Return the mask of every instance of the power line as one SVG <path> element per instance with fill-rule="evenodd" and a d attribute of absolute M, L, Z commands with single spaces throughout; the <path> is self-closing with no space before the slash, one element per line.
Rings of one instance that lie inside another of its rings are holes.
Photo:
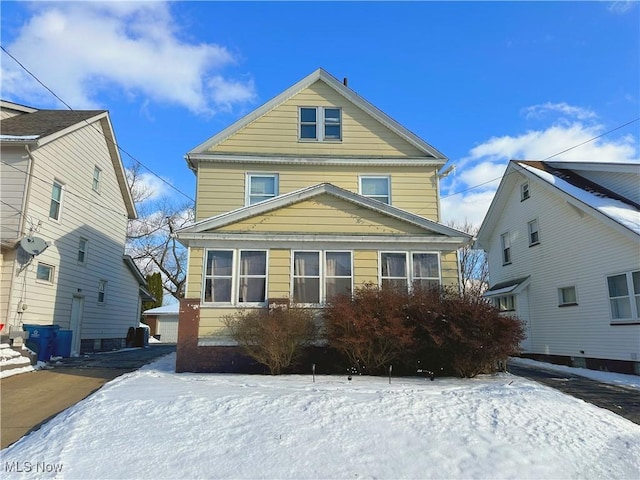
<path fill-rule="evenodd" d="M 108 138 L 103 132 L 99 130 L 85 119 L 84 122 L 89 126 L 95 129 L 101 133 L 105 139 L 107 141 L 111 143 L 120 151 L 132 160 L 141 166 L 165 184 L 191 201 L 195 203 L 195 200 L 189 195 L 185 193 L 157 174 L 114 141 Z M 4 46 L 0 45 L 0 49 L 4 52 L 22 68 L 27 73 L 50 93 L 59 101 L 67 107 L 71 111 L 76 111 L 46 85 L 34 74 L 28 69 L 14 56 L 7 50 Z"/>
<path fill-rule="evenodd" d="M 585 141 L 561 151 L 545 158 L 541 161 L 545 161 L 567 152 L 574 149 L 607 135 L 611 133 L 627 126 L 640 120 L 640 117 L 638 117 L 614 128 L 597 136 L 591 138 Z M 489 183 L 494 182 L 503 178 L 503 176 L 500 176 L 473 186 L 467 188 L 463 190 L 458 191 L 448 195 L 440 196 L 441 199 L 447 198 L 453 196 L 478 188 Z"/>

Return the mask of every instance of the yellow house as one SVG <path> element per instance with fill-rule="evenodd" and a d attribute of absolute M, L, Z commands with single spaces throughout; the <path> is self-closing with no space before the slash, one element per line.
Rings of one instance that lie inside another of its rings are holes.
<path fill-rule="evenodd" d="M 460 285 L 457 250 L 470 240 L 470 236 L 440 223 L 439 187 L 440 172 L 447 161 L 443 154 L 415 135 L 320 68 L 262 106 L 190 151 L 185 158 L 197 178 L 196 224 L 177 232 L 178 239 L 190 249 L 185 299 L 181 302 L 176 371 L 235 371 L 241 363 L 238 348 L 226 335 L 222 317 L 245 308 L 265 308 L 269 303 L 288 299 L 293 303 L 318 309 L 334 293 L 353 290 L 364 283 L 405 285 L 408 289 L 415 281 L 424 284 Z"/>

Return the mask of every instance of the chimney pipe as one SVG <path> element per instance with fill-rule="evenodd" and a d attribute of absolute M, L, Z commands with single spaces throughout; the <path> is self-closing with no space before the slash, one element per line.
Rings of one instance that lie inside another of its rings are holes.
<path fill-rule="evenodd" d="M 344 86 L 348 86 L 348 79 L 349 78 L 345 77 L 344 76 L 343 81 Z"/>

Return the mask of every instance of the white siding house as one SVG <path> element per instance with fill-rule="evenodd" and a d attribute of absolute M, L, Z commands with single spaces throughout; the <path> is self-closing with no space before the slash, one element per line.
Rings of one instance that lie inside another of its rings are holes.
<path fill-rule="evenodd" d="M 504 310 L 515 314 L 525 323 L 527 337 L 522 346 L 524 353 L 530 357 L 577 366 L 640 374 L 640 164 L 631 164 L 511 161 L 507 169 L 491 206 L 478 234 L 478 243 L 488 254 L 490 287 L 486 295 Z"/>
<path fill-rule="evenodd" d="M 140 312 L 140 296 L 146 287 L 144 278 L 124 253 L 127 223 L 136 213 L 116 144 L 112 126 L 107 111 L 75 111 L 39 110 L 2 101 L 0 146 L 2 159 L 0 163 L 2 231 L 0 309 L 3 336 L 22 329 L 23 324 L 59 325 L 61 329 L 73 330 L 72 352 L 120 348 L 130 326 L 137 326 Z M 24 238 L 43 239 L 49 247 L 37 255 L 31 255 L 22 248 Z"/>

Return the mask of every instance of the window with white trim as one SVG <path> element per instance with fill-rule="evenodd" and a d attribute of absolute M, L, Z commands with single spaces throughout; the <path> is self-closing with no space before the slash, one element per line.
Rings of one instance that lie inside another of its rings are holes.
<path fill-rule="evenodd" d="M 576 286 L 569 286 L 567 287 L 562 287 L 558 289 L 558 294 L 559 306 L 573 306 L 577 305 L 577 301 Z"/>
<path fill-rule="evenodd" d="M 431 287 L 440 285 L 440 265 L 438 253 L 428 252 L 380 252 L 380 285 L 383 287 L 391 287 L 405 289 L 416 283 L 424 287 Z M 411 264 L 409 269 L 408 259 L 411 258 Z"/>
<path fill-rule="evenodd" d="M 500 312 L 512 312 L 516 310 L 515 305 L 515 295 L 504 295 L 502 296 L 497 296 L 492 298 L 492 303 L 493 301 L 494 306 L 500 310 Z"/>
<path fill-rule="evenodd" d="M 627 272 L 607 277 L 607 282 L 611 313 L 613 321 L 638 321 L 640 312 L 640 271 Z"/>
<path fill-rule="evenodd" d="M 54 275 L 54 267 L 45 263 L 39 262 L 37 266 L 36 275 L 36 280 L 48 283 L 53 283 Z"/>
<path fill-rule="evenodd" d="M 391 204 L 391 181 L 390 176 L 359 176 L 359 191 L 360 195 L 377 200 L 386 204 Z"/>
<path fill-rule="evenodd" d="M 77 261 L 80 264 L 86 264 L 87 249 L 88 245 L 88 241 L 85 237 L 80 237 L 78 246 Z"/>
<path fill-rule="evenodd" d="M 539 230 L 538 223 L 537 219 L 528 222 L 528 230 L 529 246 L 533 246 L 539 244 L 540 242 Z"/>
<path fill-rule="evenodd" d="M 207 250 L 205 264 L 203 296 L 202 301 L 206 304 L 244 305 L 253 304 L 262 304 L 266 301 L 267 279 L 267 250 Z"/>
<path fill-rule="evenodd" d="M 341 108 L 333 107 L 299 107 L 299 138 L 302 140 L 325 141 L 340 141 L 342 138 L 342 115 Z"/>
<path fill-rule="evenodd" d="M 92 189 L 95 191 L 99 193 L 100 191 L 101 169 L 97 166 L 95 166 L 94 169 L 92 183 Z"/>
<path fill-rule="evenodd" d="M 98 304 L 104 304 L 106 301 L 107 283 L 109 283 L 105 280 L 100 280 L 98 286 Z"/>
<path fill-rule="evenodd" d="M 56 220 L 60 219 L 62 199 L 63 185 L 57 181 L 53 182 L 51 197 L 50 205 L 49 218 Z"/>
<path fill-rule="evenodd" d="M 250 205 L 258 203 L 278 196 L 279 186 L 279 175 L 275 173 L 248 173 L 246 177 L 246 195 L 245 204 Z"/>
<path fill-rule="evenodd" d="M 321 304 L 334 295 L 340 293 L 350 293 L 353 289 L 353 275 L 352 252 L 346 251 L 293 251 L 292 294 L 293 302 L 301 304 Z"/>
<path fill-rule="evenodd" d="M 528 182 L 524 182 L 526 183 L 521 184 L 520 188 L 521 194 L 521 201 L 523 201 L 531 197 L 530 196 L 529 186 Z"/>
<path fill-rule="evenodd" d="M 511 248 L 510 241 L 509 232 L 501 234 L 501 239 L 502 257 L 503 265 L 511 264 Z"/>

